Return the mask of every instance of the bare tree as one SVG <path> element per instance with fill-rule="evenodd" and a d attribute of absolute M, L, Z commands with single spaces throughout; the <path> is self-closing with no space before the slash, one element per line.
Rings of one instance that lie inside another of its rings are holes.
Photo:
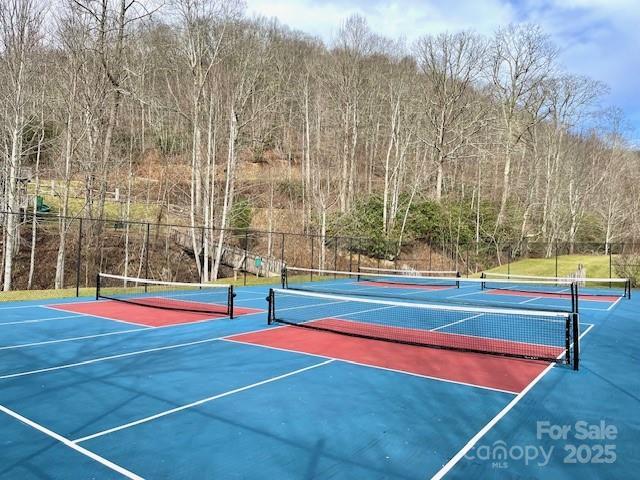
<path fill-rule="evenodd" d="M 502 192 L 497 222 L 499 226 L 504 220 L 508 199 L 514 150 L 520 143 L 524 135 L 532 124 L 540 120 L 537 109 L 541 106 L 540 96 L 542 82 L 552 73 L 553 63 L 557 53 L 556 49 L 539 27 L 532 25 L 511 25 L 497 31 L 492 41 L 490 53 L 490 77 L 492 84 L 492 89 L 503 126 L 504 158 L 504 165 L 502 177 Z M 529 113 L 523 117 L 522 112 Z"/>
<path fill-rule="evenodd" d="M 467 32 L 453 34 L 442 34 L 435 37 L 427 36 L 418 40 L 415 48 L 419 66 L 423 74 L 423 100 L 431 134 L 422 140 L 432 149 L 432 159 L 437 168 L 435 199 L 441 201 L 444 173 L 444 166 L 447 161 L 463 153 L 463 149 L 468 146 L 483 124 L 484 110 L 477 108 L 473 109 L 474 105 L 481 105 L 479 95 L 474 91 L 485 66 L 486 50 L 486 42 L 481 36 Z"/>
<path fill-rule="evenodd" d="M 212 279 L 217 279 L 224 243 L 225 229 L 228 225 L 230 211 L 233 205 L 235 192 L 235 186 L 240 136 L 244 129 L 268 109 L 270 105 L 252 101 L 260 97 L 261 88 L 265 88 L 267 84 L 263 82 L 264 66 L 269 60 L 269 53 L 268 46 L 259 30 L 251 29 L 249 25 L 239 23 L 233 31 L 233 49 L 228 59 L 227 68 L 224 78 L 226 97 L 225 101 L 228 121 L 227 156 L 225 176 L 225 185 L 220 216 L 220 230 L 212 275 Z"/>
<path fill-rule="evenodd" d="M 358 142 L 360 107 L 360 102 L 366 80 L 365 58 L 373 53 L 377 39 L 370 31 L 366 21 L 362 16 L 354 15 L 346 20 L 339 32 L 331 57 L 332 61 L 329 65 L 329 75 L 326 79 L 327 92 L 332 96 L 340 111 L 341 131 L 341 150 L 339 154 L 341 161 L 339 181 L 340 201 L 340 210 L 344 212 L 348 210 L 353 193 L 354 185 L 355 159 Z"/>
<path fill-rule="evenodd" d="M 0 3 L 0 28 L 1 44 L 0 59 L 3 79 L 2 98 L 5 108 L 1 110 L 2 116 L 2 127 L 8 139 L 3 152 L 3 181 L 5 192 L 3 210 L 9 213 L 5 215 L 4 229 L 6 233 L 3 256 L 4 260 L 3 291 L 11 290 L 14 250 L 18 237 L 17 227 L 19 208 L 17 194 L 17 182 L 24 153 L 24 137 L 29 121 L 28 105 L 32 95 L 31 84 L 34 76 L 37 72 L 37 53 L 42 37 L 41 31 L 44 14 L 43 5 L 35 0 L 7 0 Z"/>

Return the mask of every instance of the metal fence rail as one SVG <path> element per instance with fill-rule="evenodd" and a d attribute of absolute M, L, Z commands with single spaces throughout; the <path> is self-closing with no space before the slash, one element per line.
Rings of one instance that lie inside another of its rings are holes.
<path fill-rule="evenodd" d="M 514 274 L 512 263 L 527 258 L 544 258 L 555 263 L 555 276 L 563 274 L 559 269 L 558 257 L 571 254 L 586 254 L 608 256 L 609 279 L 617 276 L 618 258 L 640 250 L 636 242 L 608 244 L 599 243 L 525 242 L 511 245 L 461 244 L 440 241 L 436 246 L 427 239 L 410 244 L 411 255 L 399 254 L 397 243 L 381 244 L 379 239 L 319 235 L 314 233 L 298 233 L 195 227 L 187 225 L 59 216 L 0 212 L 0 216 L 18 215 L 15 235 L 9 236 L 0 226 L 1 267 L 6 265 L 5 246 L 7 239 L 13 237 L 15 243 L 10 290 L 45 290 L 57 288 L 72 288 L 79 297 L 82 287 L 95 287 L 96 273 L 104 272 L 171 281 L 203 282 L 211 280 L 219 257 L 218 278 L 242 275 L 246 285 L 248 275 L 276 278 L 284 265 L 337 270 L 356 271 L 361 266 L 459 271 L 464 276 L 470 276 L 483 270 L 501 265 Z M 626 262 L 628 268 L 634 267 L 632 262 Z M 218 244 L 223 248 L 218 256 Z"/>

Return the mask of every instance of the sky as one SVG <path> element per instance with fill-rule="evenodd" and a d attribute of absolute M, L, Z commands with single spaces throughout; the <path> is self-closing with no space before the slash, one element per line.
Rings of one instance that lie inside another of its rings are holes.
<path fill-rule="evenodd" d="M 511 23 L 534 23 L 540 25 L 560 50 L 559 62 L 570 73 L 587 76 L 606 83 L 611 91 L 603 100 L 603 106 L 622 108 L 628 123 L 627 137 L 640 148 L 640 0 L 325 0 L 245 0 L 249 14 L 278 18 L 281 23 L 316 36 L 330 44 L 342 22 L 351 14 L 358 13 L 366 18 L 372 30 L 379 34 L 392 38 L 405 38 L 409 43 L 422 35 L 447 31 L 472 30 L 489 35 L 499 27 Z"/>

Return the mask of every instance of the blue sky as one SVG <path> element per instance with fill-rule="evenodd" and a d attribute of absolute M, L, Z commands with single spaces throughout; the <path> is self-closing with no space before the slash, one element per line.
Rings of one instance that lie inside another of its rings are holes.
<path fill-rule="evenodd" d="M 587 76 L 605 82 L 610 88 L 610 93 L 604 100 L 605 105 L 618 107 L 624 110 L 630 129 L 627 136 L 640 147 L 640 0 L 394 0 L 333 0 L 246 0 L 248 12 L 278 19 L 292 28 L 310 33 L 330 42 L 339 26 L 349 14 L 358 13 L 365 16 L 374 31 L 392 38 L 404 37 L 409 42 L 426 33 L 472 29 L 489 35 L 499 26 L 514 22 L 530 22 L 540 24 L 560 49 L 560 62 L 569 72 Z"/>

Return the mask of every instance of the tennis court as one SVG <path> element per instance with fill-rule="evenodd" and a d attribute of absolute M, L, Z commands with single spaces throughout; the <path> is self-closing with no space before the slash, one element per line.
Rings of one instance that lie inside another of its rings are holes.
<path fill-rule="evenodd" d="M 491 283 L 442 276 L 406 275 L 400 280 L 390 272 L 359 274 L 358 278 L 333 272 L 300 272 L 316 278 L 287 278 L 272 288 L 150 283 L 103 276 L 98 298 L 0 304 L 0 427 L 3 433 L 1 478 L 397 478 L 401 479 L 505 477 L 510 478 L 629 478 L 638 466 L 640 379 L 632 373 L 640 355 L 637 339 L 637 296 L 610 285 L 580 285 L 576 293 L 564 282 L 536 283 L 522 279 Z M 576 422 L 617 432 L 581 439 Z M 555 427 L 570 426 L 565 438 L 557 438 Z"/>

